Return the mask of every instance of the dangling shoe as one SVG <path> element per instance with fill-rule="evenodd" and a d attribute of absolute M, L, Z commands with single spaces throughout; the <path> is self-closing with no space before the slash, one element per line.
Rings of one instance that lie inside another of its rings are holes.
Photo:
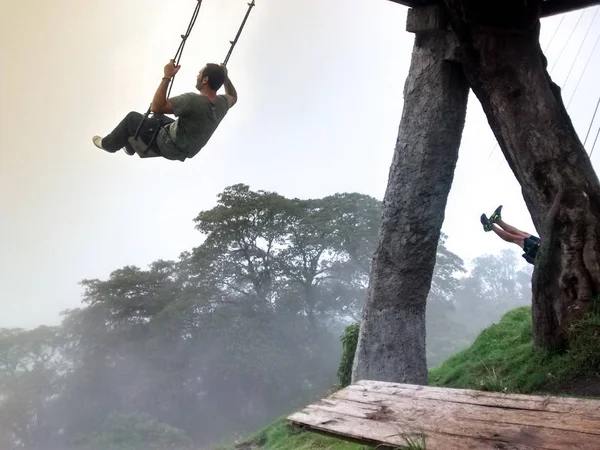
<path fill-rule="evenodd" d="M 501 215 L 502 205 L 500 205 L 492 214 L 489 219 L 491 223 L 497 223 L 500 219 L 501 221 Z"/>
<path fill-rule="evenodd" d="M 482 214 L 480 218 L 480 220 L 483 226 L 484 231 L 487 232 L 492 231 L 492 224 L 485 214 Z"/>
<path fill-rule="evenodd" d="M 102 147 L 102 137 L 95 135 L 97 136 L 93 136 L 92 140 L 95 146 L 98 147 L 98 148 L 106 151 L 107 150 Z"/>

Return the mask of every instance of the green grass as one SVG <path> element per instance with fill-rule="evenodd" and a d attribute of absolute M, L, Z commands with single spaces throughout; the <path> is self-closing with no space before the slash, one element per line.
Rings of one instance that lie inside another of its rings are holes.
<path fill-rule="evenodd" d="M 268 427 L 258 432 L 249 438 L 243 445 L 237 448 L 245 450 L 255 449 L 278 450 L 361 450 L 369 448 L 362 445 L 352 444 L 332 438 L 313 433 L 303 432 L 295 429 L 288 425 L 284 417 Z M 233 450 L 236 446 L 230 446 L 219 450 Z"/>
<path fill-rule="evenodd" d="M 222 447 L 216 450 L 252 450 L 256 449 L 271 450 L 377 450 L 376 448 L 347 442 L 315 433 L 305 432 L 294 428 L 288 424 L 284 417 L 248 438 L 241 444 Z M 397 450 L 427 450 L 423 441 L 423 436 L 416 438 L 405 437 L 407 445 Z"/>
<path fill-rule="evenodd" d="M 573 327 L 577 337 L 571 343 L 570 349 L 560 354 L 548 352 L 534 348 L 531 315 L 531 307 L 521 307 L 507 313 L 498 324 L 493 325 L 483 331 L 471 347 L 452 356 L 439 366 L 430 370 L 429 384 L 435 386 L 462 388 L 519 393 L 532 393 L 540 391 L 552 391 L 552 386 L 577 378 L 592 377 L 600 377 L 596 372 L 600 366 L 600 311 L 595 310 Z"/>
<path fill-rule="evenodd" d="M 569 350 L 560 354 L 547 352 L 534 348 L 531 307 L 520 307 L 505 314 L 499 323 L 492 325 L 481 333 L 471 347 L 452 356 L 439 366 L 429 371 L 429 384 L 433 386 L 477 389 L 481 390 L 520 393 L 553 392 L 555 385 L 575 379 L 600 378 L 600 299 L 590 314 L 572 327 L 575 338 L 571 341 Z M 244 450 L 256 449 L 275 450 L 361 450 L 370 448 L 361 445 L 357 445 L 311 433 L 298 431 L 287 425 L 285 419 L 281 419 L 246 441 L 255 445 L 239 447 Z M 409 450 L 424 450 L 419 442 L 412 444 L 407 441 Z"/>

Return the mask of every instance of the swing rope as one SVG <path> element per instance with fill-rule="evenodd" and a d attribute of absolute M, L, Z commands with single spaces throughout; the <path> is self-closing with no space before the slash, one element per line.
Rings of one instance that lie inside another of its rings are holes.
<path fill-rule="evenodd" d="M 185 34 L 181 36 L 182 40 L 174 58 L 174 65 L 178 66 L 186 43 L 196 22 L 200 9 L 203 0 L 197 0 L 197 4 Z M 167 94 L 167 98 L 169 98 L 171 90 L 175 76 L 174 75 L 170 82 L 169 89 Z"/>
<path fill-rule="evenodd" d="M 178 65 L 188 38 L 190 35 L 199 13 L 202 2 L 202 0 L 197 0 L 197 4 L 185 34 L 181 36 L 182 40 L 174 58 L 174 66 Z M 255 0 L 252 0 L 248 5 L 248 9 L 233 41 L 230 41 L 231 46 L 222 65 L 226 66 L 237 43 L 248 18 L 252 9 L 255 5 Z M 147 118 L 150 116 L 152 104 L 150 106 L 140 122 L 132 139 L 134 141 L 138 141 L 142 126 Z M 152 143 L 156 138 L 161 127 L 157 126 L 152 136 L 143 153 L 146 154 L 149 150 Z M 169 81 L 169 87 L 166 97 L 169 98 L 175 76 Z"/>
<path fill-rule="evenodd" d="M 255 6 L 255 0 L 252 0 L 251 3 L 248 3 L 248 9 L 240 27 L 233 41 L 230 41 L 231 46 L 225 59 L 223 65 L 225 65 L 226 66 L 232 53 L 234 48 L 237 43 L 240 36 L 247 20 L 253 7 Z"/>

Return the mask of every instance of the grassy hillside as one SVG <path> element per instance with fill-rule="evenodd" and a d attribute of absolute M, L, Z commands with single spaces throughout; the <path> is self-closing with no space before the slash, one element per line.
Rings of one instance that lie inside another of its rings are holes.
<path fill-rule="evenodd" d="M 596 302 L 595 310 L 573 328 L 577 336 L 568 351 L 562 354 L 544 352 L 534 348 L 531 315 L 531 307 L 522 307 L 508 312 L 499 323 L 491 326 L 481 333 L 471 347 L 452 356 L 438 367 L 430 370 L 429 385 L 520 393 L 548 393 L 564 395 L 600 397 L 600 302 Z M 243 450 L 257 449 L 276 450 L 360 450 L 367 447 L 352 444 L 310 433 L 295 431 L 286 425 L 284 418 L 260 432 L 246 442 L 229 448 Z"/>
<path fill-rule="evenodd" d="M 545 393 L 600 396 L 600 352 L 600 306 L 574 327 L 577 338 L 572 341 L 569 351 L 562 354 L 549 353 L 534 348 L 530 307 L 521 307 L 507 313 L 500 322 L 484 330 L 471 347 L 452 356 L 438 367 L 430 370 L 430 385 L 521 393 L 547 392 Z"/>

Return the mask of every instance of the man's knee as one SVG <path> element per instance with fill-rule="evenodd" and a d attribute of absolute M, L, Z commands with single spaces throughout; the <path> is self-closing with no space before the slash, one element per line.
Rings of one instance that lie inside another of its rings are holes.
<path fill-rule="evenodd" d="M 143 120 L 143 115 L 135 111 L 130 111 L 126 116 L 124 120 L 129 135 L 133 136 L 142 122 Z"/>
<path fill-rule="evenodd" d="M 138 112 L 134 111 L 130 111 L 126 116 L 126 119 L 129 120 L 134 121 L 138 121 L 138 122 L 142 119 L 143 115 Z"/>

